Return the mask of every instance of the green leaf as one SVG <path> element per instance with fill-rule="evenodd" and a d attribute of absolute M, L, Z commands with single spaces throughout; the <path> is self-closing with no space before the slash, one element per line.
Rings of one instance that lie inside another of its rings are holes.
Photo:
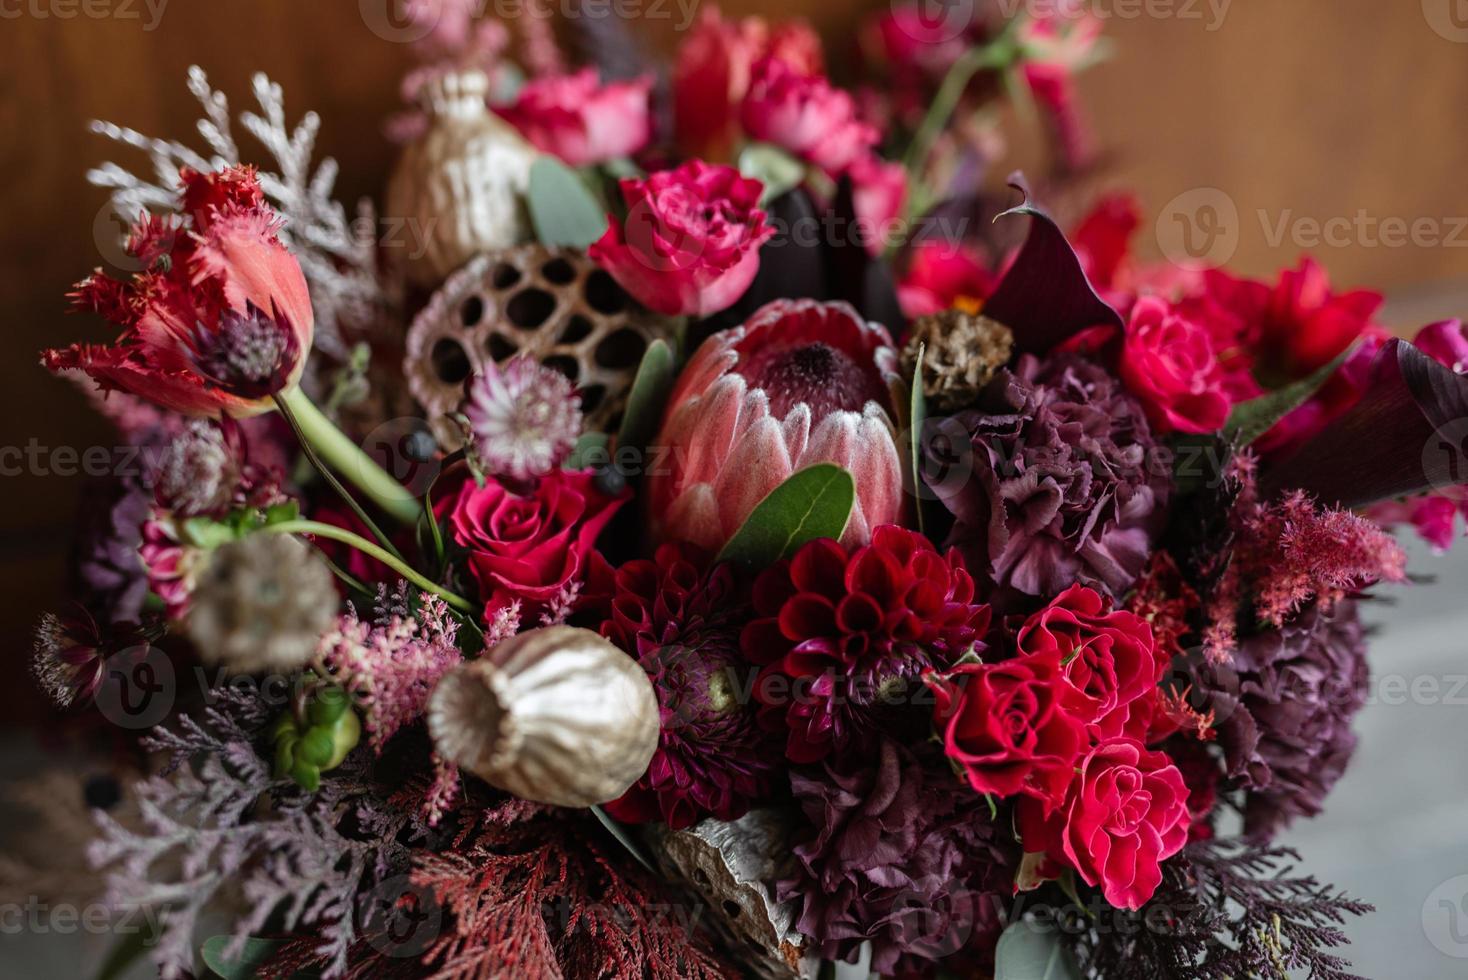
<path fill-rule="evenodd" d="M 791 555 L 803 544 L 819 538 L 839 539 L 849 521 L 855 500 L 855 483 L 850 473 L 834 464 L 824 463 L 796 472 L 762 500 L 720 552 L 719 560 L 737 562 L 760 569 Z"/>
<path fill-rule="evenodd" d="M 1269 431 L 1276 423 L 1315 394 L 1335 373 L 1356 348 L 1353 344 L 1329 363 L 1302 379 L 1235 406 L 1229 416 L 1224 429 L 1225 435 L 1238 447 L 1246 446 Z"/>
<path fill-rule="evenodd" d="M 610 458 L 608 447 L 610 438 L 606 433 L 591 431 L 582 434 L 572 451 L 563 464 L 564 469 L 574 471 L 584 470 L 594 465 L 606 463 Z"/>
<path fill-rule="evenodd" d="M 1062 943 L 1059 930 L 1055 925 L 1041 926 L 1026 920 L 1020 920 L 1009 925 L 1001 935 L 996 950 L 994 980 L 1078 980 L 1078 974 Z"/>
<path fill-rule="evenodd" d="M 923 376 L 925 345 L 920 343 L 911 383 L 909 415 L 910 438 L 909 449 L 915 515 L 919 532 L 923 531 L 922 461 L 921 453 L 922 429 L 927 413 Z"/>
<path fill-rule="evenodd" d="M 242 951 L 233 959 L 226 958 L 224 952 L 231 942 L 232 936 L 220 935 L 206 940 L 201 949 L 201 957 L 208 968 L 224 980 L 251 980 L 258 975 L 260 969 L 284 944 L 284 940 L 275 940 L 252 937 L 246 939 Z"/>
<path fill-rule="evenodd" d="M 600 806 L 593 805 L 589 808 L 603 826 L 621 843 L 631 856 L 650 872 L 657 873 L 656 869 L 638 844 L 631 836 L 626 827 L 607 814 Z"/>
<path fill-rule="evenodd" d="M 676 376 L 675 359 L 671 348 L 663 339 L 656 339 L 648 347 L 633 380 L 617 439 L 618 448 L 628 445 L 642 451 L 655 435 Z"/>
<path fill-rule="evenodd" d="M 766 143 L 754 142 L 745 147 L 738 157 L 738 169 L 744 176 L 760 180 L 764 186 L 760 200 L 762 205 L 778 197 L 801 184 L 806 174 L 806 168 L 803 163 L 779 147 Z"/>
<path fill-rule="evenodd" d="M 607 228 L 606 211 L 576 173 L 554 157 L 542 154 L 532 164 L 528 185 L 527 202 L 532 223 L 538 240 L 545 246 L 584 248 L 599 239 Z"/>

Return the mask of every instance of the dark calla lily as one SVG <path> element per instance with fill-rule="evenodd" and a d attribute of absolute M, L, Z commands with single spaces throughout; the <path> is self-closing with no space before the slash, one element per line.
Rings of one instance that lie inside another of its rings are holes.
<path fill-rule="evenodd" d="M 1024 202 L 998 216 L 1029 215 L 1032 221 L 1023 247 L 984 307 L 984 314 L 1008 326 L 1014 332 L 1016 351 L 1043 355 L 1087 328 L 1110 327 L 1119 332 L 1124 326 L 1121 315 L 1098 295 L 1087 278 L 1075 252 L 1061 230 L 1045 212 L 1029 203 L 1031 196 L 1023 175 L 1017 172 L 1011 176 L 1008 184 L 1023 195 Z"/>
<path fill-rule="evenodd" d="M 1298 487 L 1325 502 L 1348 508 L 1362 507 L 1375 502 L 1468 483 L 1468 381 L 1468 377 L 1458 375 L 1405 340 L 1393 339 L 1385 344 L 1372 365 L 1370 385 L 1358 402 L 1292 455 L 1263 470 L 1262 489 L 1272 496 Z"/>

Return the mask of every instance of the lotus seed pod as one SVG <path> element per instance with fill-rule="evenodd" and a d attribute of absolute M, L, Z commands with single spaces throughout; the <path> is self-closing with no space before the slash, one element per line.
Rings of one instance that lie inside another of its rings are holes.
<path fill-rule="evenodd" d="M 438 753 L 493 785 L 527 800 L 564 807 L 585 807 L 620 798 L 646 770 L 658 745 L 659 717 L 656 696 L 642 666 L 596 633 L 564 625 L 531 630 L 499 643 L 482 659 L 459 666 L 439 680 L 429 703 L 428 723 Z"/>

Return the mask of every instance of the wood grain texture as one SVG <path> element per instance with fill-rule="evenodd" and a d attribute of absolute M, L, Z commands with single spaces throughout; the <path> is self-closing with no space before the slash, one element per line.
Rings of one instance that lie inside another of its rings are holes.
<path fill-rule="evenodd" d="M 1223 190 L 1241 212 L 1236 266 L 1260 275 L 1292 261 L 1303 250 L 1289 240 L 1274 245 L 1265 230 L 1287 215 L 1317 219 L 1368 217 L 1435 220 L 1444 235 L 1468 209 L 1462 176 L 1468 166 L 1468 137 L 1459 123 L 1468 91 L 1468 46 L 1434 34 L 1417 3 L 1370 0 L 1293 0 L 1289 3 L 1232 2 L 1217 31 L 1197 19 L 1119 16 L 1130 0 L 1098 0 L 1117 55 L 1085 80 L 1084 99 L 1110 152 L 1101 186 L 1135 186 L 1153 214 L 1183 191 L 1206 186 Z M 35 350 L 76 339 L 107 339 L 103 324 L 65 315 L 63 293 L 98 261 L 92 233 L 105 196 L 84 183 L 86 168 L 121 153 L 84 129 L 88 119 L 104 118 L 153 134 L 189 139 L 198 112 L 183 83 L 188 64 L 200 63 L 240 107 L 248 102 L 250 73 L 261 69 L 283 84 L 291 117 L 313 107 L 325 117 L 319 146 L 341 162 L 340 196 L 379 195 L 393 154 L 380 132 L 383 118 L 397 103 L 397 82 L 410 59 L 404 46 L 373 34 L 358 3 L 285 0 L 170 0 L 154 27 L 143 0 L 24 0 L 0 6 L 0 283 L 9 353 L 0 390 L 0 447 L 107 445 L 107 431 L 79 396 L 35 366 Z M 59 603 L 58 568 L 75 508 L 78 480 L 36 473 L 0 476 L 0 633 L 8 642 L 0 668 L 0 708 L 28 701 L 20 673 L 34 616 Z M 1316 251 L 1343 285 L 1376 285 L 1410 298 L 1421 285 L 1439 284 L 1425 299 L 1403 305 L 1405 323 L 1458 310 L 1468 266 L 1468 229 L 1461 229 L 1458 247 L 1370 247 L 1358 238 Z M 828 0 L 726 0 L 726 12 L 810 16 L 838 53 L 852 45 L 851 18 L 860 5 Z M 636 22 L 637 31 L 663 46 L 675 39 L 678 17 Z M 1026 140 L 1018 139 L 1013 162 L 1026 161 Z M 1157 250 L 1150 228 L 1142 247 Z"/>

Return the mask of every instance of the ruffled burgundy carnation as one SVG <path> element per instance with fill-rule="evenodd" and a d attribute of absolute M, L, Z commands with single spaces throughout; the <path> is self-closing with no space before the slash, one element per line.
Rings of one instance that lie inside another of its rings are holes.
<path fill-rule="evenodd" d="M 923 535 L 891 524 L 877 528 L 870 543 L 849 553 L 832 539 L 819 539 L 804 546 L 791 558 L 762 572 L 754 587 L 755 619 L 744 627 L 741 643 L 745 657 L 763 668 L 755 687 L 763 725 L 786 732 L 786 757 L 799 764 L 818 761 L 876 730 L 918 698 L 931 705 L 920 677 L 927 668 L 945 669 L 980 643 L 990 623 L 990 607 L 975 601 L 975 585 L 956 551 L 941 555 Z"/>
<path fill-rule="evenodd" d="M 748 613 L 729 565 L 708 568 L 707 556 L 691 546 L 665 543 L 651 560 L 633 560 L 612 572 L 601 567 L 592 588 L 604 592 L 590 602 L 604 607 L 600 633 L 639 660 L 647 671 L 660 700 L 660 744 L 645 776 L 626 794 L 605 809 L 627 822 L 662 821 L 679 830 L 706 816 L 732 821 L 747 812 L 752 801 L 767 796 L 778 750 L 759 726 L 749 694 L 753 673 L 740 655 L 738 624 Z"/>
<path fill-rule="evenodd" d="M 1076 582 L 1105 590 L 1119 599 L 1139 575 L 1151 551 L 1153 536 L 1160 530 L 1170 489 L 1170 459 L 1159 453 L 1143 409 L 1112 374 L 1080 355 L 1061 354 L 1042 359 L 1023 356 L 1012 371 L 1002 372 L 984 392 L 979 407 L 954 417 L 970 438 L 972 471 L 961 461 L 932 459 L 931 486 L 957 520 L 948 542 L 961 548 L 971 568 L 989 570 L 998 586 L 1032 596 L 1055 595 Z"/>
<path fill-rule="evenodd" d="M 1349 726 L 1365 702 L 1369 680 L 1364 631 L 1354 602 L 1346 600 L 1326 614 L 1313 605 L 1280 630 L 1271 630 L 1243 640 L 1233 659 L 1237 676 L 1230 676 L 1213 695 L 1220 741 L 1226 751 L 1229 774 L 1248 790 L 1244 811 L 1246 835 L 1268 839 L 1299 816 L 1314 816 L 1321 811 L 1324 799 L 1343 773 L 1356 747 L 1356 737 Z"/>
<path fill-rule="evenodd" d="M 821 958 L 854 961 L 864 941 L 872 942 L 871 971 L 884 976 L 920 973 L 938 959 L 964 954 L 981 973 L 992 964 L 992 953 L 999 931 L 998 910 L 1007 904 L 1017 856 L 1009 835 L 993 824 L 983 799 L 954 778 L 938 755 L 925 762 L 892 742 L 884 739 L 872 757 L 824 766 L 814 773 L 792 772 L 791 786 L 809 827 L 795 847 L 794 875 L 777 883 L 777 899 L 799 902 L 797 929 L 812 939 Z"/>

